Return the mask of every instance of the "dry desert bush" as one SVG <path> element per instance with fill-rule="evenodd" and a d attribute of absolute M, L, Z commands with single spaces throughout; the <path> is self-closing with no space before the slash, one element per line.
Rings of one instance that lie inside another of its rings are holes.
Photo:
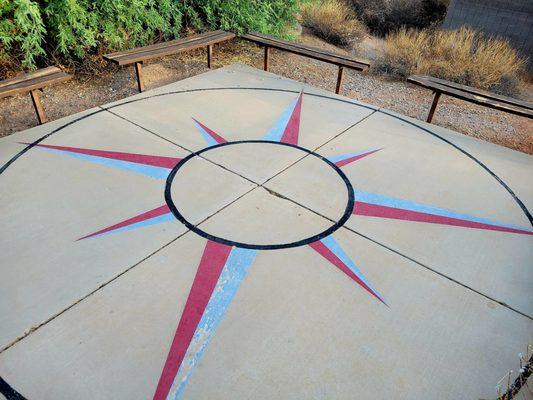
<path fill-rule="evenodd" d="M 384 52 L 376 61 L 374 68 L 377 72 L 389 74 L 401 78 L 405 78 L 412 74 L 421 74 L 428 75 L 483 89 L 487 89 L 505 94 L 514 94 L 518 90 L 519 82 L 519 76 L 524 69 L 525 61 L 509 44 L 506 40 L 499 38 L 487 38 L 469 28 L 463 28 L 455 30 L 416 30 L 403 28 L 396 32 L 388 35 L 385 40 Z"/>
<path fill-rule="evenodd" d="M 347 0 L 356 13 L 357 17 L 366 25 L 373 35 L 383 36 L 402 27 L 418 28 L 419 29 L 426 28 L 443 20 L 445 16 L 447 7 L 449 0 Z"/>
<path fill-rule="evenodd" d="M 308 28 L 317 36 L 331 43 L 342 46 L 348 46 L 352 45 L 366 34 L 366 29 L 363 23 L 356 19 L 354 14 L 350 7 L 341 0 L 326 0 L 318 3 L 314 2 L 303 4 L 301 8 L 301 19 L 302 25 Z"/>

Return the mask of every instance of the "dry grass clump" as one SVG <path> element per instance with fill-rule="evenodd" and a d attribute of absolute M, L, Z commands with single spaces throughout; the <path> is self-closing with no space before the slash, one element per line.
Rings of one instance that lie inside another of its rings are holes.
<path fill-rule="evenodd" d="M 525 61 L 506 40 L 499 38 L 486 38 L 470 28 L 462 28 L 457 30 L 437 31 L 402 29 L 386 37 L 384 51 L 381 57 L 377 60 L 375 68 L 378 72 L 385 73 L 404 78 L 412 74 L 424 74 L 479 88 L 486 89 L 506 94 L 513 94 L 518 91 L 519 81 L 519 75 L 524 69 Z"/>
<path fill-rule="evenodd" d="M 375 62 L 374 67 L 378 72 L 391 75 L 397 77 L 405 78 L 416 72 L 418 67 L 424 62 L 429 44 L 429 35 L 428 31 L 419 31 L 408 29 L 401 29 L 397 32 L 389 35 L 386 38 L 382 55 Z"/>
<path fill-rule="evenodd" d="M 325 0 L 320 2 L 303 4 L 301 8 L 301 15 L 302 25 L 309 28 L 315 35 L 333 44 L 343 46 L 351 46 L 359 39 L 363 38 L 366 33 L 366 27 L 358 20 L 349 6 L 341 0 Z"/>

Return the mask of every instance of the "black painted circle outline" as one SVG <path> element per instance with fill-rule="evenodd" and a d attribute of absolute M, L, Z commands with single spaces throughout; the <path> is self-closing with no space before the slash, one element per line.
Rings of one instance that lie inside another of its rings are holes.
<path fill-rule="evenodd" d="M 308 149 L 293 144 L 281 142 L 265 140 L 241 140 L 237 141 L 226 142 L 204 148 L 185 157 L 173 168 L 168 176 L 166 181 L 164 194 L 167 205 L 175 217 L 189 229 L 200 236 L 212 241 L 226 245 L 249 249 L 260 250 L 272 250 L 283 249 L 301 246 L 315 242 L 331 234 L 343 226 L 350 217 L 354 207 L 355 199 L 353 187 L 350 181 L 340 168 L 328 159 Z M 324 162 L 336 172 L 343 181 L 348 192 L 348 199 L 344 213 L 340 219 L 327 229 L 317 234 L 301 240 L 287 243 L 259 245 L 234 241 L 209 234 L 188 221 L 180 212 L 173 201 L 171 190 L 172 183 L 177 173 L 188 161 L 197 156 L 208 151 L 227 146 L 242 144 L 244 143 L 264 143 L 295 148 L 315 157 Z"/>

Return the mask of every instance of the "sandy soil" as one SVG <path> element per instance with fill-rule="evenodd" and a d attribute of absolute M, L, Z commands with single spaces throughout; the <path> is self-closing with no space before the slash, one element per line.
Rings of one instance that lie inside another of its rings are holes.
<path fill-rule="evenodd" d="M 442 96 L 433 123 L 479 138 L 533 155 L 533 121 L 527 119 Z M 44 89 L 41 100 L 50 121 L 96 106 L 124 98 L 137 93 L 133 67 L 119 68 L 111 67 L 103 76 L 78 76 L 66 83 Z M 346 71 L 343 92 L 345 96 L 404 114 L 425 121 L 432 99 L 432 92 L 403 82 L 393 81 L 365 73 Z M 329 90 L 334 91 L 337 70 L 334 66 L 294 55 L 273 50 L 271 54 L 271 72 Z M 193 52 L 151 61 L 145 64 L 144 71 L 146 85 L 148 89 L 157 87 L 207 71 L 205 50 L 198 50 Z M 28 94 L 0 99 L 0 137 L 37 125 L 37 120 Z M 262 49 L 245 42 L 235 41 L 216 48 L 215 68 L 238 62 L 262 68 Z M 299 37 L 300 42 L 342 53 L 346 52 L 305 33 Z M 375 52 L 375 42 L 365 48 Z M 530 94 L 533 87 L 530 83 L 525 89 Z"/>

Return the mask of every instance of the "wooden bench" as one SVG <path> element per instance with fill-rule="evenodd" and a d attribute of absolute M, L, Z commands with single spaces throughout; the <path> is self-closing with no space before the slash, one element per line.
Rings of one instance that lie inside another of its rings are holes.
<path fill-rule="evenodd" d="M 533 103 L 522 101 L 508 97 L 499 95 L 486 91 L 428 76 L 418 75 L 408 77 L 408 82 L 433 90 L 435 95 L 426 121 L 431 123 L 440 97 L 443 94 L 477 104 L 529 118 L 533 118 Z"/>
<path fill-rule="evenodd" d="M 333 64 L 338 66 L 338 74 L 335 94 L 339 94 L 342 84 L 344 68 L 347 68 L 362 71 L 366 69 L 371 65 L 367 60 L 360 60 L 350 57 L 333 53 L 320 49 L 293 42 L 289 42 L 270 35 L 255 33 L 249 33 L 241 37 L 241 38 L 255 43 L 264 47 L 264 70 L 268 72 L 269 64 L 269 54 L 270 48 L 273 48 L 325 62 Z"/>
<path fill-rule="evenodd" d="M 58 83 L 66 81 L 73 77 L 56 67 L 48 67 L 29 73 L 23 73 L 13 78 L 1 81 L 0 82 L 0 98 L 26 92 L 30 92 L 33 104 L 40 124 L 47 122 L 47 119 L 41 104 L 38 93 L 38 90 L 42 90 L 45 86 L 49 86 Z"/>
<path fill-rule="evenodd" d="M 164 56 L 176 54 L 185 51 L 203 47 L 207 47 L 207 66 L 211 69 L 213 53 L 213 45 L 222 42 L 230 40 L 236 36 L 232 33 L 218 30 L 169 41 L 119 52 L 104 55 L 103 58 L 120 66 L 134 64 L 137 78 L 138 88 L 141 93 L 145 89 L 142 70 L 143 61 Z"/>

